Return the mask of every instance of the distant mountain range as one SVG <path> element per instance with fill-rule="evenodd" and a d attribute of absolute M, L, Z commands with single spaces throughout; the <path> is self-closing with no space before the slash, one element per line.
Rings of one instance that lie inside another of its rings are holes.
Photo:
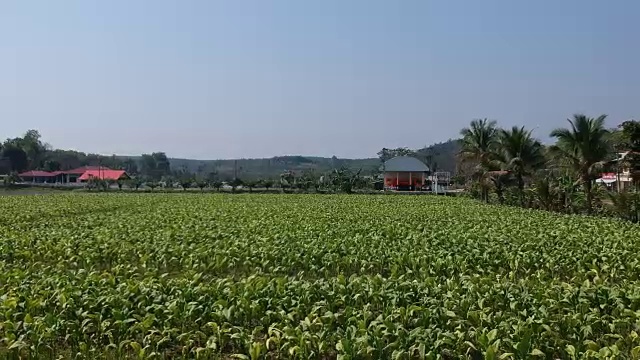
<path fill-rule="evenodd" d="M 343 166 L 355 170 L 361 169 L 362 173 L 366 175 L 378 173 L 381 165 L 380 158 L 346 159 L 307 156 L 279 156 L 271 158 L 249 159 L 211 160 L 199 160 L 171 158 L 170 162 L 172 170 L 179 170 L 183 169 L 189 172 L 204 175 L 216 173 L 219 178 L 230 179 L 236 176 L 242 179 L 251 179 L 274 178 L 279 177 L 284 171 L 292 171 L 298 173 L 305 171 L 313 171 L 317 174 L 321 174 Z M 448 171 L 453 174 L 456 169 L 456 155 L 460 148 L 458 140 L 450 140 L 420 149 L 415 150 L 415 156 L 427 164 L 430 168 L 434 168 L 438 171 Z"/>

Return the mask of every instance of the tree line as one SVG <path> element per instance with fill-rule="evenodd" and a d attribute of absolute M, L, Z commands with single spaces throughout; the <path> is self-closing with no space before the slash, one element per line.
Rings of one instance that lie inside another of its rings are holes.
<path fill-rule="evenodd" d="M 138 191 L 142 188 L 154 191 L 158 188 L 165 190 L 171 190 L 179 188 L 185 191 L 194 188 L 199 188 L 202 192 L 206 189 L 212 189 L 220 192 L 224 188 L 232 192 L 245 191 L 252 192 L 256 189 L 267 191 L 276 190 L 285 193 L 293 192 L 298 193 L 307 193 L 311 192 L 322 193 L 334 193 L 338 192 L 351 193 L 360 190 L 374 190 L 374 181 L 373 177 L 361 175 L 361 171 L 353 171 L 347 168 L 342 167 L 319 175 L 313 170 L 297 174 L 291 171 L 283 172 L 278 179 L 256 179 L 244 180 L 237 178 L 227 181 L 222 181 L 214 177 L 207 179 L 200 178 L 194 174 L 185 173 L 176 177 L 172 176 L 164 176 L 159 182 L 149 178 L 135 177 L 123 181 L 110 180 L 90 179 L 87 184 L 88 189 L 105 191 L 116 185 L 121 190 L 125 187 Z"/>
<path fill-rule="evenodd" d="M 355 171 L 342 165 L 335 159 L 335 169 L 318 173 L 314 170 L 296 171 L 286 171 L 273 178 L 254 178 L 243 172 L 239 175 L 248 175 L 244 182 L 236 171 L 234 176 L 218 174 L 216 170 L 192 172 L 185 166 L 173 169 L 170 161 L 164 152 L 156 152 L 135 157 L 107 156 L 68 150 L 54 149 L 49 145 L 42 141 L 40 133 L 36 130 L 28 130 L 22 137 L 10 138 L 0 144 L 0 174 L 12 174 L 7 179 L 11 181 L 19 181 L 18 174 L 29 170 L 56 171 L 64 171 L 86 166 L 101 166 L 116 170 L 125 170 L 132 178 L 126 181 L 103 181 L 93 178 L 88 184 L 88 188 L 103 189 L 116 185 L 121 189 L 126 186 L 137 190 L 143 187 L 153 190 L 160 187 L 165 188 L 179 187 L 184 189 L 193 188 L 212 188 L 219 191 L 226 185 L 234 191 L 241 186 L 251 191 L 255 188 L 278 188 L 283 191 L 337 191 L 352 192 L 357 189 L 364 189 L 372 187 L 371 177 L 362 176 L 361 171 Z"/>
<path fill-rule="evenodd" d="M 607 129 L 604 124 L 607 115 L 592 118 L 577 113 L 568 122 L 568 126 L 555 129 L 549 134 L 556 142 L 548 147 L 532 136 L 532 130 L 515 126 L 509 129 L 500 128 L 495 121 L 484 119 L 473 120 L 468 127 L 461 130 L 460 171 L 467 179 L 467 190 L 470 195 L 486 202 L 494 201 L 498 203 L 570 213 L 600 214 L 615 215 L 637 222 L 640 216 L 640 122 L 632 120 L 626 121 L 614 129 Z M 613 191 L 595 182 L 605 172 L 619 173 L 624 169 L 629 169 L 632 181 L 623 191 Z M 626 153 L 622 160 L 618 153 Z"/>

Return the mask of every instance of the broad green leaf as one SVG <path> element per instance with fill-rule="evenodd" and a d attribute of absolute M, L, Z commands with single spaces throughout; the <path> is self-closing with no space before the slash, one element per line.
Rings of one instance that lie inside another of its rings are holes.
<path fill-rule="evenodd" d="M 494 360 L 497 358 L 496 355 L 497 351 L 495 347 L 492 344 L 491 347 L 490 345 L 485 353 L 485 360 Z"/>

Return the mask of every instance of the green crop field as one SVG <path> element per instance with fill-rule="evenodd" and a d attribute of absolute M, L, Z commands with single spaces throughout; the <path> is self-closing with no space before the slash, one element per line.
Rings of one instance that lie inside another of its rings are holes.
<path fill-rule="evenodd" d="M 470 358 L 505 359 L 514 358 L 640 358 L 640 227 L 626 222 L 486 205 L 466 199 L 427 196 L 146 194 L 67 194 L 57 195 L 0 197 L 0 358 L 291 358 L 349 359 Z"/>

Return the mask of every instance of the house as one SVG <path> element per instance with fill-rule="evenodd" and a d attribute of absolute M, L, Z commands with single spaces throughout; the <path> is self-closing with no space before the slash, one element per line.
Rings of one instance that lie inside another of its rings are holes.
<path fill-rule="evenodd" d="M 428 167 L 422 162 L 414 157 L 406 156 L 397 156 L 385 162 L 383 170 L 384 174 L 384 188 L 394 190 L 415 190 L 422 189 L 426 184 L 430 171 Z"/>
<path fill-rule="evenodd" d="M 130 178 L 128 174 L 123 170 L 113 170 L 105 167 L 93 166 L 87 166 L 65 171 L 59 171 L 51 172 L 35 170 L 22 173 L 18 175 L 24 182 L 37 183 L 56 183 L 69 184 L 86 182 L 92 179 L 112 180 L 116 181 Z"/>
<path fill-rule="evenodd" d="M 96 166 L 84 166 L 69 170 L 63 172 L 66 178 L 60 182 L 67 183 L 72 183 L 79 182 L 79 178 L 87 171 L 103 170 L 112 170 L 106 167 Z"/>
<path fill-rule="evenodd" d="M 631 187 L 633 182 L 631 170 L 626 162 L 627 157 L 632 152 L 628 151 L 626 152 L 618 153 L 618 157 L 608 163 L 614 169 L 616 169 L 616 172 L 612 172 L 602 173 L 600 178 L 596 180 L 596 183 L 604 184 L 614 189 L 614 187 L 620 191 Z"/>
<path fill-rule="evenodd" d="M 19 174 L 19 176 L 24 182 L 37 183 L 48 183 L 55 182 L 55 177 L 51 172 L 35 170 L 24 172 Z"/>

